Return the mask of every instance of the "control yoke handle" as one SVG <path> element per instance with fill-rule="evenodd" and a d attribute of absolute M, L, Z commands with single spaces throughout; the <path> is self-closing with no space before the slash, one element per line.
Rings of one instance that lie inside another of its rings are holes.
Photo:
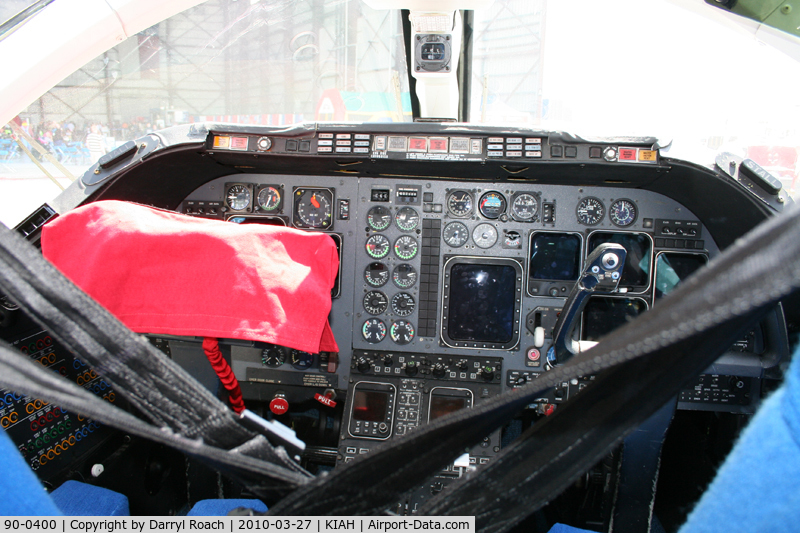
<path fill-rule="evenodd" d="M 591 295 L 596 292 L 607 293 L 617 292 L 627 253 L 625 248 L 621 245 L 616 243 L 605 243 L 598 246 L 587 258 L 585 268 L 569 295 L 556 323 L 553 334 L 554 342 L 548 351 L 547 360 L 552 365 L 561 364 L 574 355 L 578 353 L 579 349 L 572 337 L 576 324 Z"/>

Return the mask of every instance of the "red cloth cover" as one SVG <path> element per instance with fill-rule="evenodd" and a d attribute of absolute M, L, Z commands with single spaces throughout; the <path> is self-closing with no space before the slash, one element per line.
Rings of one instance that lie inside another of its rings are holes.
<path fill-rule="evenodd" d="M 41 242 L 44 256 L 71 280 L 135 332 L 145 333 L 244 339 L 268 342 L 312 353 L 339 351 L 327 320 L 331 307 L 330 293 L 338 271 L 338 255 L 334 241 L 326 234 L 306 232 L 284 227 L 207 220 L 120 201 L 99 201 L 76 209 L 48 223 L 43 230 Z"/>

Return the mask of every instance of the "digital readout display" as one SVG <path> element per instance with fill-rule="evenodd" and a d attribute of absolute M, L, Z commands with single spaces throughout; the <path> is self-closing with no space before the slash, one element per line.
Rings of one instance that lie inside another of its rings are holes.
<path fill-rule="evenodd" d="M 429 420 L 434 420 L 450 413 L 466 408 L 468 405 L 467 398 L 441 395 L 431 395 L 430 414 Z"/>
<path fill-rule="evenodd" d="M 583 340 L 598 341 L 607 334 L 631 321 L 647 310 L 647 305 L 642 299 L 635 298 L 591 297 L 588 302 L 583 312 L 583 328 L 581 337 Z"/>
<path fill-rule="evenodd" d="M 656 264 L 655 295 L 658 300 L 673 291 L 677 285 L 699 269 L 706 265 L 707 259 L 705 255 L 674 253 L 663 253 L 658 255 Z"/>
<path fill-rule="evenodd" d="M 575 281 L 579 278 L 581 259 L 581 242 L 579 236 L 574 234 L 540 232 L 534 235 L 531 240 L 529 263 L 529 278 L 533 280 L 560 281 Z"/>
<path fill-rule="evenodd" d="M 389 393 L 378 391 L 368 391 L 356 389 L 354 396 L 353 413 L 353 418 L 358 421 L 375 422 L 381 422 L 386 419 L 389 402 Z"/>
<path fill-rule="evenodd" d="M 448 336 L 455 341 L 476 341 L 502 344 L 511 341 L 514 331 L 515 290 L 516 272 L 512 266 L 457 263 L 451 268 L 449 297 Z"/>

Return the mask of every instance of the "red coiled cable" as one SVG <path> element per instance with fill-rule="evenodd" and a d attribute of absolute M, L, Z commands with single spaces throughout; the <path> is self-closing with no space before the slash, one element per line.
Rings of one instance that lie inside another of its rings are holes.
<path fill-rule="evenodd" d="M 228 392 L 231 406 L 236 413 L 240 413 L 245 410 L 245 406 L 242 397 L 240 386 L 230 366 L 223 357 L 219 347 L 218 340 L 214 338 L 205 337 L 203 341 L 203 348 L 204 352 L 223 385 Z"/>

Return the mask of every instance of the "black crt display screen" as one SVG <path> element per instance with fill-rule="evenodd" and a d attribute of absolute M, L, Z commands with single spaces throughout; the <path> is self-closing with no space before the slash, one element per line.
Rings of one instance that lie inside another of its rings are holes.
<path fill-rule="evenodd" d="M 353 410 L 353 417 L 355 420 L 371 422 L 381 422 L 385 420 L 387 413 L 389 394 L 388 392 L 374 391 L 368 391 L 356 389 L 354 397 Z"/>
<path fill-rule="evenodd" d="M 646 235 L 639 233 L 614 233 L 596 232 L 590 238 L 587 254 L 591 253 L 600 243 L 616 243 L 625 247 L 627 254 L 619 286 L 643 289 L 649 285 L 651 249 L 651 241 Z"/>
<path fill-rule="evenodd" d="M 657 299 L 669 294 L 677 285 L 699 269 L 706 265 L 707 259 L 704 255 L 673 253 L 663 253 L 658 255 L 656 265 L 655 295 Z"/>
<path fill-rule="evenodd" d="M 581 338 L 584 340 L 597 341 L 604 336 L 634 319 L 647 309 L 645 302 L 637 298 L 625 298 L 591 297 L 588 302 L 583 312 L 583 329 Z"/>
<path fill-rule="evenodd" d="M 431 395 L 430 414 L 429 420 L 432 421 L 445 415 L 465 408 L 468 404 L 466 398 L 462 397 L 458 397 L 437 395 Z"/>
<path fill-rule="evenodd" d="M 449 314 L 448 319 L 448 336 L 455 341 L 475 341 L 497 343 L 505 343 L 510 341 L 514 333 L 514 322 L 516 270 L 512 267 L 504 265 L 455 264 L 450 271 Z"/>
<path fill-rule="evenodd" d="M 580 271 L 581 256 L 581 243 L 578 235 L 553 233 L 538 233 L 532 237 L 531 242 L 529 264 L 529 278 L 535 280 L 560 281 L 574 281 L 578 279 Z"/>

